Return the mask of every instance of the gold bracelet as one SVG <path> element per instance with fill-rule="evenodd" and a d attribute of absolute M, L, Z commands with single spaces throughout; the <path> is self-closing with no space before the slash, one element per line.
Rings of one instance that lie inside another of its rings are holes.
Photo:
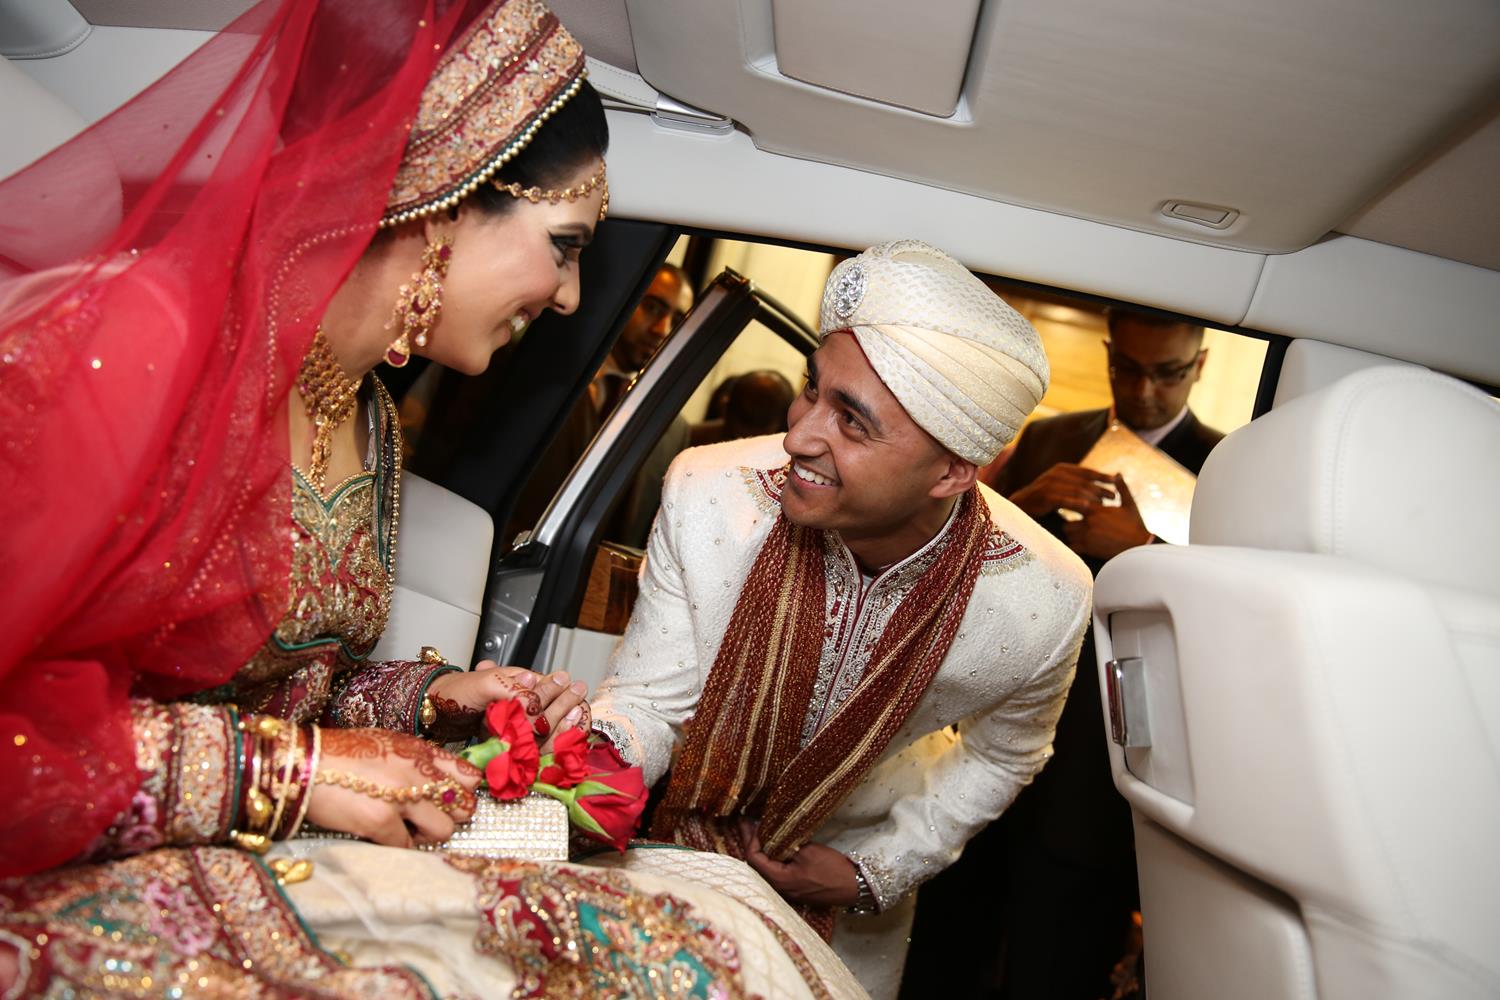
<path fill-rule="evenodd" d="M 428 695 L 424 693 L 419 707 L 417 735 L 424 736 L 437 720 L 438 712 L 435 704 Z M 434 646 L 422 646 L 419 655 L 419 660 L 422 664 L 431 666 L 444 665 L 448 662 L 441 652 Z"/>
<path fill-rule="evenodd" d="M 280 826 L 291 788 L 292 769 L 301 745 L 299 727 L 291 726 L 282 731 L 285 738 L 278 737 L 278 743 L 285 752 L 279 770 L 279 775 L 271 780 L 271 788 L 275 809 L 267 829 L 269 835 L 274 836 Z"/>
<path fill-rule="evenodd" d="M 446 814 L 453 814 L 463 807 L 464 787 L 454 779 L 446 778 L 416 786 L 394 788 L 377 784 L 361 777 L 343 772 L 319 770 L 315 774 L 315 783 L 335 786 L 392 804 L 409 804 L 425 800 L 430 801 Z"/>
<path fill-rule="evenodd" d="M 267 831 L 272 808 L 269 798 L 261 791 L 260 786 L 264 749 L 260 736 L 261 729 L 257 726 L 250 726 L 242 719 L 241 728 L 250 744 L 249 763 L 245 800 L 245 815 L 246 833 L 253 835 L 261 835 Z"/>
<path fill-rule="evenodd" d="M 311 725 L 311 751 L 305 763 L 308 775 L 306 787 L 295 818 L 287 834 L 286 839 L 294 838 L 302 827 L 308 812 L 313 789 L 314 777 L 317 773 L 321 750 L 321 730 L 317 725 Z"/>

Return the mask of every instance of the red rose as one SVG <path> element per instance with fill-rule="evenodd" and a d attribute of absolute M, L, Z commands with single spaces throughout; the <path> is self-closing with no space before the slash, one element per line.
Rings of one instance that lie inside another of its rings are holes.
<path fill-rule="evenodd" d="M 587 760 L 587 737 L 577 728 L 566 729 L 554 739 L 552 753 L 553 763 L 541 770 L 539 781 L 561 788 L 571 788 L 590 775 L 590 767 Z"/>
<path fill-rule="evenodd" d="M 575 807 L 585 813 L 599 829 L 591 829 L 589 824 L 581 823 L 576 824 L 623 852 L 630 838 L 636 831 L 646 803 L 646 792 L 640 767 L 627 767 L 610 773 L 594 773 L 575 789 Z"/>
<path fill-rule="evenodd" d="M 586 761 L 591 772 L 613 772 L 623 770 L 629 767 L 610 740 L 597 734 L 589 743 L 587 750 Z"/>

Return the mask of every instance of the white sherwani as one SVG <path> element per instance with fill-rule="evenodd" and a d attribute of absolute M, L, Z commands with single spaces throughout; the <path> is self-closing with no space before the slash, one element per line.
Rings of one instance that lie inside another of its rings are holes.
<path fill-rule="evenodd" d="M 1045 763 L 1090 611 L 1091 575 L 1075 555 L 1012 504 L 981 486 L 995 529 L 967 610 L 942 666 L 878 764 L 813 838 L 849 855 L 863 870 L 883 912 L 873 917 L 839 916 L 833 946 L 874 997 L 896 994 L 917 885 L 954 861 L 971 835 L 999 815 Z M 664 774 L 696 708 L 743 585 L 779 512 L 781 470 L 788 460 L 777 435 L 692 449 L 680 455 L 668 471 L 632 618 L 593 704 L 595 727 L 609 734 L 627 759 L 642 766 L 648 787 Z M 864 576 L 836 534 L 826 534 L 827 623 L 817 681 L 803 730 L 803 745 L 846 702 L 893 611 L 947 540 L 947 526 L 927 546 L 872 579 Z"/>

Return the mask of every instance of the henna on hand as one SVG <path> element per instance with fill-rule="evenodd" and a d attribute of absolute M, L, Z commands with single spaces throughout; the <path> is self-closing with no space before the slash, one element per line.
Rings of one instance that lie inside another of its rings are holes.
<path fill-rule="evenodd" d="M 436 718 L 431 725 L 424 727 L 424 735 L 427 739 L 441 743 L 464 741 L 478 733 L 484 717 L 484 709 L 472 707 L 442 695 L 429 692 L 427 697 L 436 712 Z"/>
<path fill-rule="evenodd" d="M 433 744 L 415 737 L 380 729 L 347 729 L 325 728 L 322 732 L 322 752 L 325 757 L 343 757 L 355 760 L 374 760 L 392 758 L 409 762 L 425 780 L 436 781 L 449 776 L 449 772 L 438 763 L 445 760 L 455 765 L 460 774 L 478 779 L 480 771 L 465 760 L 455 757 Z"/>
<path fill-rule="evenodd" d="M 521 703 L 524 711 L 528 718 L 537 719 L 543 715 L 544 707 L 538 694 L 534 691 L 511 685 L 509 697 Z"/>
<path fill-rule="evenodd" d="M 468 763 L 417 737 L 380 729 L 342 729 L 322 728 L 322 764 L 318 773 L 327 777 L 311 787 L 308 820 L 315 825 L 348 833 L 391 846 L 410 846 L 414 843 L 445 839 L 451 833 L 453 820 L 466 819 L 478 805 L 476 791 L 482 772 Z M 455 780 L 460 787 L 456 801 L 437 804 L 432 800 L 408 801 L 417 787 L 428 785 L 434 795 L 451 788 Z M 345 774 L 345 781 L 337 780 L 335 773 Z"/>

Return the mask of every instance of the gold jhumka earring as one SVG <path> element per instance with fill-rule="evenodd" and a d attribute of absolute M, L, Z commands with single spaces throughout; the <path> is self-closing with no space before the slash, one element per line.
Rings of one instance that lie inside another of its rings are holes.
<path fill-rule="evenodd" d="M 515 182 L 505 183 L 496 178 L 490 182 L 495 189 L 519 199 L 524 199 L 535 205 L 544 200 L 554 205 L 564 201 L 573 202 L 586 197 L 597 188 L 602 188 L 603 196 L 599 216 L 600 222 L 607 216 L 609 195 L 605 161 L 601 160 L 599 167 L 588 179 L 578 185 L 560 189 L 543 189 L 536 186 L 524 187 Z"/>
<path fill-rule="evenodd" d="M 430 241 L 423 252 L 422 269 L 413 275 L 410 283 L 400 286 L 396 305 L 386 329 L 399 328 L 399 333 L 385 352 L 385 361 L 393 367 L 403 367 L 409 362 L 413 347 L 426 347 L 430 331 L 442 308 L 443 283 L 451 260 L 453 241 L 450 236 L 442 235 Z"/>
<path fill-rule="evenodd" d="M 357 394 L 362 380 L 350 377 L 338 363 L 320 326 L 316 329 L 312 344 L 299 371 L 296 386 L 308 415 L 315 425 L 308 480 L 320 494 L 324 491 L 327 470 L 331 455 L 334 430 L 355 413 Z"/>

